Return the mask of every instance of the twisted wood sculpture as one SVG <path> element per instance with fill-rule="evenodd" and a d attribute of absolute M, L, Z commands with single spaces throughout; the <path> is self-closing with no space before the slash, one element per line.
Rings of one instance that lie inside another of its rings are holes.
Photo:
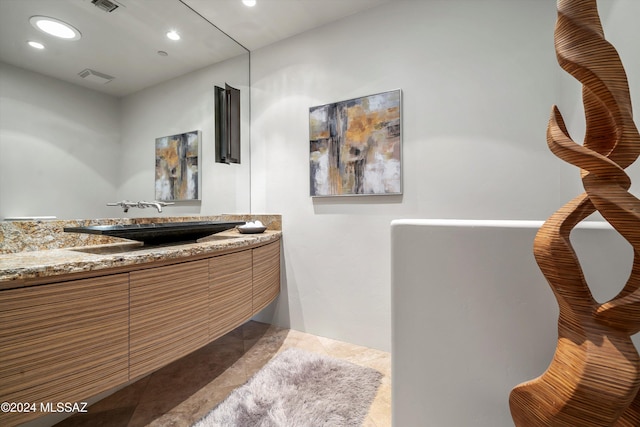
<path fill-rule="evenodd" d="M 510 394 L 511 415 L 517 427 L 548 426 L 586 427 L 591 426 L 640 426 L 640 357 L 629 336 L 640 331 L 640 201 L 628 192 L 631 182 L 624 169 L 636 160 L 640 152 L 640 136 L 634 124 L 626 74 L 616 50 L 605 40 L 595 0 L 557 0 L 558 16 L 555 31 L 555 48 L 560 66 L 582 83 L 587 128 L 583 145 L 577 144 L 570 138 L 559 110 L 554 105 L 547 131 L 547 142 L 552 152 L 565 161 L 580 168 L 585 192 L 562 207 L 543 224 L 534 240 L 534 255 L 559 304 L 558 338 L 556 351 L 549 367 L 540 377 L 517 386 Z M 569 238 L 572 228 L 596 210 L 633 246 L 634 258 L 631 274 L 622 291 L 610 301 L 600 304 L 592 296 Z"/>

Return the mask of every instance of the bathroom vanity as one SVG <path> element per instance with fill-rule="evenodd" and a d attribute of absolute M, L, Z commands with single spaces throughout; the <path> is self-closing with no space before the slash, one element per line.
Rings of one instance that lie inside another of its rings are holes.
<path fill-rule="evenodd" d="M 275 299 L 280 289 L 280 245 L 281 233 L 278 219 L 262 234 L 241 234 L 234 229 L 192 242 L 148 247 L 134 241 L 0 254 L 0 402 L 16 402 L 16 412 L 0 412 L 0 425 L 13 425 L 45 415 L 40 405 L 49 402 L 79 402 L 145 375 L 203 346 L 244 323 Z"/>

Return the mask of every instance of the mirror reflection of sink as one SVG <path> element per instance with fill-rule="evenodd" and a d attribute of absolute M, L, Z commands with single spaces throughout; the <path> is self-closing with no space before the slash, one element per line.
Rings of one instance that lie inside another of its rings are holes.
<path fill-rule="evenodd" d="M 98 234 L 112 237 L 116 237 L 143 242 L 146 245 L 156 245 L 177 242 L 193 241 L 245 224 L 245 221 L 230 221 L 226 222 L 210 221 L 197 221 L 193 222 L 182 222 L 162 223 L 115 225 L 105 225 L 78 227 L 70 227 L 64 228 L 64 232 L 69 232 L 93 234 Z M 233 238 L 228 236 L 218 236 L 224 239 Z"/>

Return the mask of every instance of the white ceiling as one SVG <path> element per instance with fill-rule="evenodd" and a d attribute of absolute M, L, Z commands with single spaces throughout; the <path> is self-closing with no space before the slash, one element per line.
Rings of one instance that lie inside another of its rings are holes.
<path fill-rule="evenodd" d="M 243 5 L 241 0 L 182 0 L 203 16 L 248 49 L 255 50 L 275 42 L 343 18 L 392 0 L 257 0 L 256 6 L 249 8 Z"/>
<path fill-rule="evenodd" d="M 392 0 L 257 0 L 257 5 L 249 9 L 239 0 L 114 0 L 121 6 L 113 12 L 107 13 L 94 6 L 90 0 L 0 0 L 0 61 L 24 68 L 116 96 L 122 96 L 186 73 L 267 45 Z M 30 25 L 28 19 L 34 15 L 43 15 L 60 19 L 77 27 L 83 35 L 78 41 L 61 41 L 42 33 Z M 111 83 L 97 85 L 79 78 L 78 73 L 87 68 L 116 77 Z M 177 28 L 183 38 L 178 42 L 169 41 L 164 35 L 170 28 Z M 46 45 L 46 50 L 36 51 L 25 43 L 30 40 L 40 41 Z M 165 51 L 169 56 L 159 56 L 157 51 Z"/>

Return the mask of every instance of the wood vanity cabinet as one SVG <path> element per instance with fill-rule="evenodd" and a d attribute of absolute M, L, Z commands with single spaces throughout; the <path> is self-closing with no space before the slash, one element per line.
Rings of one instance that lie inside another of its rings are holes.
<path fill-rule="evenodd" d="M 221 256 L 210 259 L 210 324 L 209 331 L 211 340 L 218 338 L 248 320 L 274 300 L 280 292 L 280 242 L 276 241 L 251 250 Z"/>
<path fill-rule="evenodd" d="M 253 264 L 253 314 L 255 314 L 264 308 L 275 299 L 280 290 L 280 242 L 275 242 L 256 248 L 252 250 Z"/>
<path fill-rule="evenodd" d="M 245 322 L 276 298 L 280 289 L 280 239 L 267 244 L 194 260 L 156 266 L 152 264 L 137 266 L 123 272 L 105 270 L 102 276 L 51 283 L 0 291 L 0 402 L 44 403 L 51 402 L 79 402 L 152 372 L 222 336 Z M 39 406 L 35 412 L 0 412 L 0 426 L 13 426 L 44 415 Z"/>
<path fill-rule="evenodd" d="M 208 260 L 201 260 L 130 272 L 130 378 L 133 379 L 153 371 L 201 347 L 209 342 L 208 323 L 209 273 Z"/>
<path fill-rule="evenodd" d="M 134 379 L 151 372 L 195 350 L 227 333 L 245 322 L 276 298 L 279 292 L 280 278 L 280 241 L 256 248 L 214 257 L 204 260 L 130 272 L 130 378 Z"/>
<path fill-rule="evenodd" d="M 210 275 L 209 296 L 209 339 L 212 341 L 227 333 L 252 317 L 252 280 L 253 276 L 252 261 L 252 251 L 249 250 L 211 258 L 209 262 Z"/>
<path fill-rule="evenodd" d="M 116 274 L 89 279 L 69 281 L 46 285 L 8 290 L 0 292 L 0 402 L 27 403 L 37 405 L 26 412 L 0 412 L 0 425 L 15 425 L 43 415 L 40 405 L 52 402 L 77 402 L 126 382 L 128 378 L 129 326 L 129 274 Z"/>

